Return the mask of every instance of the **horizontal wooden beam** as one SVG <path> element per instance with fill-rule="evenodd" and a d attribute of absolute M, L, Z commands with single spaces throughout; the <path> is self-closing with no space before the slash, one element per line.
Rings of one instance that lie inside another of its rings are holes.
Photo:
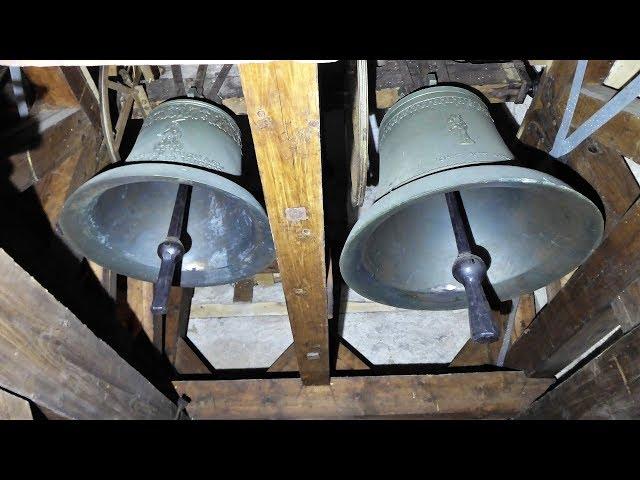
<path fill-rule="evenodd" d="M 175 406 L 146 379 L 102 341 L 7 255 L 4 250 L 0 250 L 0 356 L 0 385 L 62 416 L 77 419 L 172 419 L 175 414 Z"/>
<path fill-rule="evenodd" d="M 285 302 L 256 302 L 252 303 L 214 304 L 192 304 L 190 318 L 237 317 L 245 317 L 281 315 L 287 315 L 287 306 Z M 403 311 L 395 307 L 373 302 L 347 302 L 346 308 L 342 313 L 368 313 L 398 311 Z"/>
<path fill-rule="evenodd" d="M 640 419 L 640 327 L 636 327 L 591 361 L 553 390 L 534 403 L 520 418 L 525 419 Z"/>
<path fill-rule="evenodd" d="M 173 383 L 179 394 L 185 394 L 192 400 L 186 408 L 193 419 L 280 419 L 363 418 L 393 415 L 413 415 L 425 418 L 510 418 L 522 411 L 549 387 L 551 380 L 527 378 L 520 372 L 501 372 L 468 373 L 440 375 L 373 376 L 333 377 L 330 385 L 314 386 L 303 386 L 299 380 L 290 378 L 282 379 L 216 381 L 179 381 Z"/>
<path fill-rule="evenodd" d="M 262 184 L 277 256 L 302 381 L 306 384 L 325 384 L 329 382 L 329 346 L 328 333 L 323 200 L 320 137 L 319 87 L 317 65 L 312 63 L 274 62 L 266 64 L 244 64 L 240 66 L 241 80 Z"/>

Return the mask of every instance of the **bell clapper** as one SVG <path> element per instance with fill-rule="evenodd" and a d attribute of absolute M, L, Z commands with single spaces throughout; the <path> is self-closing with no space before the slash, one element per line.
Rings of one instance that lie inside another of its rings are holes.
<path fill-rule="evenodd" d="M 152 315 L 162 315 L 167 313 L 167 308 L 169 293 L 173 280 L 176 265 L 178 264 L 185 252 L 185 248 L 180 238 L 182 232 L 183 222 L 187 207 L 187 201 L 192 189 L 191 185 L 180 184 L 177 193 L 166 239 L 158 245 L 157 253 L 161 260 L 159 274 L 154 286 L 154 293 L 151 308 Z"/>
<path fill-rule="evenodd" d="M 461 206 L 462 202 L 459 191 L 454 191 L 445 194 L 458 251 L 458 255 L 452 267 L 452 272 L 455 279 L 464 285 L 465 291 L 467 296 L 470 328 L 472 340 L 477 343 L 490 343 L 498 340 L 499 334 L 492 320 L 492 313 L 482 285 L 487 269 L 485 262 L 478 256 L 471 253 L 469 237 L 463 220 Z"/>

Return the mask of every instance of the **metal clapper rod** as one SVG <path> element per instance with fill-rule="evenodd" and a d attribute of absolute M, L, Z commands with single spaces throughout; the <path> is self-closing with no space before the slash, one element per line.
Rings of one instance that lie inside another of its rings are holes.
<path fill-rule="evenodd" d="M 167 313 L 167 307 L 169 294 L 172 284 L 176 265 L 178 264 L 185 252 L 185 248 L 180 239 L 187 202 L 192 188 L 190 185 L 180 184 L 178 189 L 174 206 L 166 239 L 159 245 L 157 251 L 158 255 L 161 259 L 161 264 L 157 280 L 154 286 L 154 294 L 151 309 L 152 315 L 163 315 Z"/>
<path fill-rule="evenodd" d="M 472 340 L 477 343 L 489 343 L 494 342 L 498 339 L 499 334 L 492 320 L 492 314 L 482 283 L 486 275 L 487 268 L 482 258 L 471 253 L 470 242 L 463 219 L 462 208 L 462 201 L 458 191 L 453 191 L 445 194 L 458 251 L 458 255 L 452 267 L 452 272 L 455 279 L 464 285 L 468 303 L 469 321 Z"/>

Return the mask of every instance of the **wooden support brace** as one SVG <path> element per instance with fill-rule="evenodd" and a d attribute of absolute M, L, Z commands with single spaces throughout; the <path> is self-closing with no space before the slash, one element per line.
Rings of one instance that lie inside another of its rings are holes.
<path fill-rule="evenodd" d="M 320 147 L 320 119 L 317 65 L 312 63 L 284 62 L 279 61 L 262 64 L 242 64 L 239 68 L 256 155 L 277 256 L 302 380 L 305 385 L 329 383 L 329 353 L 325 269 L 324 228 Z"/>
<path fill-rule="evenodd" d="M 537 401 L 518 418 L 526 419 L 638 419 L 640 415 L 640 327 L 636 327 L 587 364 L 556 388 Z"/>
<path fill-rule="evenodd" d="M 0 359 L 0 385 L 62 416 L 79 419 L 172 419 L 175 414 L 175 406 L 139 373 L 106 344 L 98 338 L 67 309 L 11 259 L 4 251 L 0 250 Z"/>
<path fill-rule="evenodd" d="M 361 376 L 353 377 L 333 377 L 330 385 L 309 386 L 303 387 L 297 379 L 286 378 L 280 379 L 218 381 L 187 381 L 173 382 L 178 392 L 187 395 L 192 399 L 187 409 L 191 417 L 197 419 L 297 419 L 364 418 L 403 416 L 414 416 L 418 418 L 509 418 L 521 412 L 550 385 L 551 380 L 527 378 L 520 372 L 485 372 L 442 375 Z"/>

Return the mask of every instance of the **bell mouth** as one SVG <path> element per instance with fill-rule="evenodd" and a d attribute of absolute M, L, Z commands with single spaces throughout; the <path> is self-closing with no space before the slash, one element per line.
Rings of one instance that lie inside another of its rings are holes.
<path fill-rule="evenodd" d="M 65 239 L 73 249 L 95 262 L 121 274 L 152 282 L 156 281 L 160 265 L 157 247 L 166 237 L 179 183 L 193 185 L 188 214 L 185 219 L 187 235 L 186 242 L 187 251 L 182 260 L 180 286 L 195 287 L 228 283 L 251 276 L 261 271 L 274 261 L 275 253 L 267 216 L 260 205 L 249 192 L 223 177 L 194 167 L 154 163 L 127 164 L 102 172 L 83 185 L 69 197 L 61 214 L 59 223 Z"/>
<path fill-rule="evenodd" d="M 435 310 L 457 309 L 468 307 L 463 286 L 453 278 L 451 268 L 458 254 L 444 193 L 459 190 L 476 247 L 474 252 L 483 258 L 488 267 L 487 276 L 498 298 L 505 301 L 536 290 L 565 275 L 584 261 L 601 240 L 604 224 L 601 212 L 590 200 L 561 181 L 541 172 L 521 167 L 502 165 L 480 165 L 444 171 L 424 177 L 398 188 L 375 202 L 360 218 L 349 235 L 340 259 L 341 274 L 349 287 L 371 300 L 401 308 Z"/>

